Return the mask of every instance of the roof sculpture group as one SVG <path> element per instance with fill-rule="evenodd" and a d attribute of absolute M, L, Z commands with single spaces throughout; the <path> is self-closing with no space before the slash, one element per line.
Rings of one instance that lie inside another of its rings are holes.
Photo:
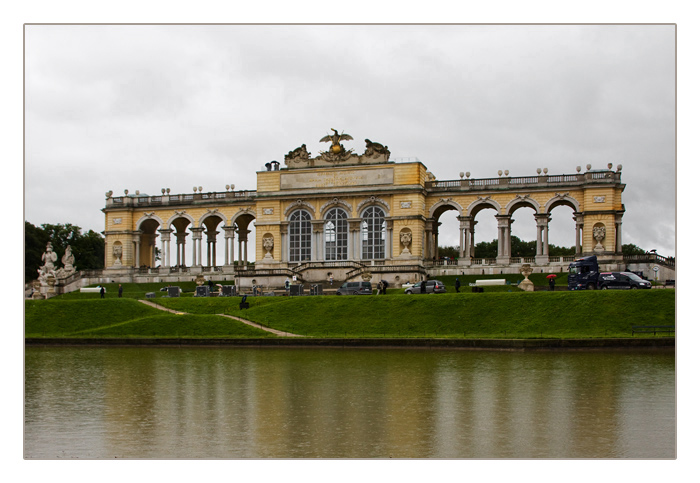
<path fill-rule="evenodd" d="M 295 168 L 347 164 L 375 164 L 388 162 L 390 154 L 388 147 L 379 143 L 373 142 L 369 139 L 365 139 L 366 147 L 365 152 L 360 155 L 356 154 L 352 148 L 346 149 L 340 141 L 348 141 L 353 140 L 352 136 L 344 133 L 340 133 L 335 129 L 331 128 L 334 134 L 329 134 L 321 138 L 319 142 L 330 142 L 332 146 L 326 151 L 320 151 L 318 156 L 312 159 L 307 149 L 306 144 L 304 144 L 285 155 L 285 164 L 290 168 Z"/>

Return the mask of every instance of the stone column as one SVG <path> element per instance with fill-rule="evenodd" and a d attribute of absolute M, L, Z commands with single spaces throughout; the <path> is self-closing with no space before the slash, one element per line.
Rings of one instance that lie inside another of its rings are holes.
<path fill-rule="evenodd" d="M 225 266 L 229 266 L 233 264 L 233 256 L 232 248 L 232 240 L 235 234 L 234 231 L 234 227 L 228 227 L 224 226 L 225 250 Z"/>
<path fill-rule="evenodd" d="M 622 234 L 621 230 L 622 224 L 622 214 L 616 214 L 615 217 L 615 255 L 622 255 Z"/>
<path fill-rule="evenodd" d="M 325 245 L 323 242 L 324 224 L 324 220 L 311 220 L 312 228 L 312 236 L 311 257 L 311 261 L 322 261 L 324 257 L 324 251 Z"/>
<path fill-rule="evenodd" d="M 248 234 L 252 231 L 239 229 L 239 258 L 242 264 L 247 265 L 248 255 L 247 257 L 248 239 Z M 243 248 L 242 258 L 241 260 L 241 255 L 240 251 L 241 247 L 241 243 Z"/>
<path fill-rule="evenodd" d="M 202 234 L 205 228 L 201 227 L 191 228 L 190 230 L 193 235 L 193 241 L 192 266 L 197 267 L 201 267 L 201 250 Z"/>
<path fill-rule="evenodd" d="M 441 223 L 435 221 L 433 227 L 432 236 L 433 234 L 432 249 L 432 253 L 431 255 L 432 259 L 437 260 L 439 253 L 439 227 Z"/>
<path fill-rule="evenodd" d="M 135 252 L 134 261 L 134 268 L 136 269 L 140 268 L 140 259 L 141 237 L 141 231 L 137 230 L 133 236 L 134 248 Z"/>
<path fill-rule="evenodd" d="M 473 258 L 475 257 L 475 226 L 478 222 L 474 220 L 473 220 L 471 224 L 470 233 L 470 239 L 469 243 L 470 251 L 470 257 Z"/>
<path fill-rule="evenodd" d="M 161 241 L 162 245 L 161 254 L 162 259 L 161 262 L 161 268 L 170 268 L 170 236 L 174 231 L 171 229 L 161 229 L 157 231 L 161 232 Z"/>
<path fill-rule="evenodd" d="M 184 232 L 182 233 L 176 233 L 177 251 L 178 249 L 177 256 L 177 266 L 186 266 L 185 257 L 185 250 L 186 238 L 188 235 L 188 233 Z"/>
<path fill-rule="evenodd" d="M 433 246 L 434 241 L 433 230 L 433 221 L 434 220 L 430 219 L 425 221 L 425 250 L 424 248 L 425 259 L 432 260 Z"/>
<path fill-rule="evenodd" d="M 207 266 L 214 267 L 216 263 L 216 237 L 219 232 L 215 230 L 208 229 L 206 232 L 207 238 Z"/>
<path fill-rule="evenodd" d="M 497 263 L 507 265 L 510 263 L 510 243 L 508 242 L 511 219 L 509 215 L 496 215 L 498 230 L 498 250 Z"/>
<path fill-rule="evenodd" d="M 535 214 L 535 216 L 537 227 L 537 251 L 535 259 L 537 265 L 549 265 L 548 232 L 548 224 L 550 220 L 550 215 L 546 213 L 544 214 Z"/>
<path fill-rule="evenodd" d="M 360 259 L 360 255 L 358 255 L 358 251 L 360 243 L 358 241 L 358 233 L 360 232 L 361 222 L 359 219 L 348 220 L 349 237 L 348 244 L 348 254 L 349 260 L 356 261 Z"/>
<path fill-rule="evenodd" d="M 459 265 L 471 265 L 471 237 L 473 217 L 469 216 L 460 216 L 458 219 L 460 223 L 460 249 L 459 256 L 460 258 Z"/>
<path fill-rule="evenodd" d="M 287 262 L 288 258 L 288 222 L 282 222 L 280 225 L 281 244 L 280 249 L 280 262 Z"/>
<path fill-rule="evenodd" d="M 387 230 L 385 244 L 385 259 L 393 259 L 393 220 L 388 220 L 387 218 L 386 223 L 386 228 Z"/>
<path fill-rule="evenodd" d="M 575 222 L 575 254 L 578 255 L 582 254 L 581 242 L 583 227 L 583 215 L 579 213 L 575 213 L 573 218 Z"/>

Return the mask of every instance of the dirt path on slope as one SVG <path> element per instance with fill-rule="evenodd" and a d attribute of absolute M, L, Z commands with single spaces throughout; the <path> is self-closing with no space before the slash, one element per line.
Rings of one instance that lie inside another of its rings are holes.
<path fill-rule="evenodd" d="M 303 336 L 270 328 L 235 316 L 224 314 L 215 314 L 219 316 L 227 317 L 255 328 L 268 332 L 281 337 L 303 337 Z M 175 314 L 190 315 L 188 313 L 175 310 L 164 307 L 148 300 L 139 300 L 139 302 L 160 310 Z"/>

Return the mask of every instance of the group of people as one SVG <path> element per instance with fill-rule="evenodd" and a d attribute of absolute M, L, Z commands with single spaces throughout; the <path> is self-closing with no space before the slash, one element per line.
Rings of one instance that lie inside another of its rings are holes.
<path fill-rule="evenodd" d="M 382 280 L 377 283 L 377 291 L 376 295 L 382 294 L 386 294 L 386 290 L 388 286 L 388 282 Z"/>

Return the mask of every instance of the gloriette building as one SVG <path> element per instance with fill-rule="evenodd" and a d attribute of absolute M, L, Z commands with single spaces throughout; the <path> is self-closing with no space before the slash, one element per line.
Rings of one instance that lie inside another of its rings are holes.
<path fill-rule="evenodd" d="M 288 277 L 311 283 L 329 280 L 386 280 L 393 284 L 421 280 L 430 275 L 515 273 L 523 263 L 530 263 L 536 271 L 562 271 L 574 257 L 549 257 L 548 234 L 551 210 L 563 204 L 572 208 L 577 256 L 595 254 L 608 269 L 624 269 L 622 253 L 622 196 L 621 167 L 596 170 L 554 175 L 541 171 L 537 176 L 511 177 L 507 171 L 492 179 L 471 179 L 468 173 L 453 181 L 436 180 L 422 162 L 391 162 L 388 147 L 366 139 L 364 153 L 355 153 L 341 143 L 352 138 L 335 130 L 319 141 L 331 146 L 313 158 L 304 144 L 286 154 L 284 165 L 273 161 L 257 174 L 257 190 L 230 190 L 206 193 L 174 194 L 164 191 L 158 197 L 136 194 L 117 196 L 108 191 L 105 209 L 105 266 L 112 279 L 123 281 L 169 281 L 190 280 L 199 274 L 215 280 L 234 280 L 243 287 L 253 285 L 281 286 Z M 533 258 L 512 257 L 510 243 L 512 215 L 521 208 L 532 211 L 537 229 L 537 255 Z M 475 216 L 484 209 L 493 212 L 498 225 L 498 256 L 494 259 L 474 259 Z M 437 260 L 440 218 L 446 211 L 456 211 L 459 220 L 460 256 L 458 260 Z M 162 261 L 156 262 L 156 246 L 161 251 Z M 248 236 L 255 225 L 255 240 Z M 216 240 L 222 230 L 224 243 Z M 256 260 L 248 259 L 254 251 Z"/>

